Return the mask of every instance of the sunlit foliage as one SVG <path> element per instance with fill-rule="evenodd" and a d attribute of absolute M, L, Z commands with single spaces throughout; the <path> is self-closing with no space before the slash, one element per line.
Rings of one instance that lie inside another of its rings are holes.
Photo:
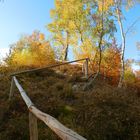
<path fill-rule="evenodd" d="M 125 70 L 124 77 L 125 83 L 129 84 L 133 84 L 135 82 L 136 78 L 135 74 L 134 73 L 132 67 L 133 62 L 134 64 L 134 60 L 132 59 L 127 59 L 125 62 Z"/>
<path fill-rule="evenodd" d="M 120 50 L 117 45 L 116 42 L 113 41 L 110 47 L 106 48 L 103 52 L 103 58 L 101 68 L 101 72 L 104 76 L 109 78 L 109 76 L 112 80 L 111 79 L 112 84 L 117 84 L 119 79 L 120 73 Z"/>
<path fill-rule="evenodd" d="M 83 55 L 88 56 L 87 53 L 88 51 L 92 50 L 95 52 L 89 57 L 94 57 L 99 47 L 101 48 L 104 43 L 101 42 L 107 42 L 109 36 L 109 38 L 113 36 L 114 31 L 116 31 L 111 15 L 113 11 L 110 10 L 113 1 L 105 1 L 105 3 L 102 2 L 104 1 L 88 0 L 81 1 L 75 0 L 55 0 L 55 8 L 51 10 L 51 13 L 52 21 L 48 26 L 48 28 L 51 33 L 53 45 L 58 47 L 59 49 L 58 50 L 62 49 L 61 50 L 61 55 L 63 55 L 59 57 L 66 60 L 69 46 L 72 46 L 77 55 L 79 50 L 79 54 L 83 53 Z"/>
<path fill-rule="evenodd" d="M 104 47 L 104 49 L 102 51 L 102 58 L 101 71 L 100 73 L 105 77 L 110 77 L 112 78 L 112 82 L 113 84 L 117 84 L 119 78 L 120 72 L 120 49 L 119 49 L 115 39 L 113 39 L 111 43 L 110 43 L 108 47 Z M 76 59 L 83 58 L 90 58 L 90 62 L 89 64 L 91 70 L 92 68 L 92 71 L 97 72 L 98 66 L 98 62 L 99 54 L 97 48 L 92 46 L 92 44 L 88 41 L 87 41 L 85 46 L 82 46 L 81 45 L 80 50 L 74 50 L 74 52 Z M 106 46 L 106 44 L 102 43 Z M 88 47 L 86 47 L 87 44 Z"/>
<path fill-rule="evenodd" d="M 90 39 L 87 39 L 83 41 L 82 45 L 78 48 L 74 48 L 74 54 L 76 59 L 86 58 L 90 58 L 92 61 L 94 59 L 97 49 L 96 51 L 96 47 L 93 46 L 93 44 Z"/>
<path fill-rule="evenodd" d="M 112 6 L 114 4 L 114 0 L 97 0 L 98 4 L 98 8 L 101 13 L 102 10 L 105 11 L 109 10 L 110 6 Z"/>
<path fill-rule="evenodd" d="M 21 37 L 21 39 L 15 43 L 11 45 L 10 53 L 5 60 L 7 64 L 17 66 L 32 66 L 39 67 L 44 66 L 53 62 L 54 62 L 54 53 L 52 48 L 51 47 L 49 42 L 45 40 L 45 35 L 37 31 L 34 31 L 32 35 L 26 36 Z"/>
<path fill-rule="evenodd" d="M 55 47 L 61 47 L 61 55 L 60 57 L 65 60 L 67 59 L 67 57 L 69 46 L 78 46 L 79 37 L 80 38 L 82 38 L 84 33 L 85 31 L 86 33 L 87 23 L 86 15 L 86 11 L 87 10 L 83 9 L 83 5 L 82 1 L 72 0 L 62 0 L 64 1 L 59 0 L 55 0 L 55 9 L 52 9 L 51 11 L 52 23 L 51 23 L 47 26 L 49 30 L 51 33 L 52 41 Z"/>

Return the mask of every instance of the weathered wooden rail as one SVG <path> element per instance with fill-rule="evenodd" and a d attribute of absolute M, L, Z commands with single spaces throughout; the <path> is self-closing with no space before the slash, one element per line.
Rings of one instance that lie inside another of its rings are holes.
<path fill-rule="evenodd" d="M 45 113 L 41 111 L 37 108 L 35 106 L 32 102 L 28 96 L 25 91 L 20 84 L 17 79 L 16 76 L 17 75 L 30 72 L 41 71 L 50 68 L 56 67 L 61 65 L 65 65 L 71 63 L 77 62 L 79 61 L 86 60 L 84 64 L 83 65 L 85 69 L 85 74 L 87 77 L 88 73 L 88 58 L 84 59 L 83 59 L 67 62 L 65 62 L 61 64 L 57 64 L 46 67 L 42 69 L 39 68 L 39 69 L 28 70 L 12 74 L 12 78 L 10 92 L 9 99 L 10 101 L 14 94 L 14 90 L 16 87 L 19 91 L 22 98 L 27 106 L 29 110 L 29 122 L 30 136 L 30 140 L 38 140 L 38 136 L 37 119 L 38 119 L 42 121 L 51 129 L 63 140 L 86 140 L 85 138 L 81 136 L 77 133 L 70 129 L 66 127 L 53 117 L 48 114 Z"/>
<path fill-rule="evenodd" d="M 19 72 L 17 72 L 10 75 L 13 76 L 14 76 L 27 73 L 30 73 L 43 71 L 47 69 L 56 67 L 69 64 L 73 63 L 77 64 L 75 63 L 79 64 L 76 62 L 83 61 L 84 61 L 82 69 L 84 70 L 86 78 L 88 75 L 88 64 L 89 58 L 83 58 L 85 59 L 81 59 L 67 62 L 68 61 L 65 61 L 60 64 L 56 64 L 48 66 L 43 68 L 39 68 L 35 69 L 27 70 Z"/>

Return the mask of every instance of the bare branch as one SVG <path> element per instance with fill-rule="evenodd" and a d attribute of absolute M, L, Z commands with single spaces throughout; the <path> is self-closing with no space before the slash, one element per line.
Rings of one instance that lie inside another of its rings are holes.
<path fill-rule="evenodd" d="M 135 24 L 136 26 L 136 24 L 140 19 L 140 17 L 139 17 L 130 25 L 125 33 L 125 38 L 126 36 L 131 30 L 134 26 Z"/>

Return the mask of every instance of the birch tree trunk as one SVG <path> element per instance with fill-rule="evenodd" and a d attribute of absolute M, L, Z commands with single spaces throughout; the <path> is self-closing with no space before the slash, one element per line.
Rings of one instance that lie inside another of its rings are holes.
<path fill-rule="evenodd" d="M 121 64 L 120 73 L 120 77 L 118 85 L 118 88 L 121 88 L 123 86 L 124 76 L 125 67 L 124 62 L 124 56 L 126 43 L 124 42 L 126 42 L 125 35 L 122 22 L 120 13 L 120 9 L 118 3 L 116 3 L 117 17 L 120 29 L 122 42 L 121 51 Z"/>

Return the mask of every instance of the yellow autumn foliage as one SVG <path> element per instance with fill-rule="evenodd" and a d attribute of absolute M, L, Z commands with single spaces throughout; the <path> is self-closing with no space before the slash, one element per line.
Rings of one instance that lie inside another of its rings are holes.
<path fill-rule="evenodd" d="M 43 33 L 41 33 L 39 34 L 39 38 L 42 42 L 45 38 L 45 37 Z"/>
<path fill-rule="evenodd" d="M 86 39 L 80 47 L 81 48 L 74 48 L 74 52 L 76 59 L 88 58 L 93 59 L 94 59 L 97 49 L 96 51 L 97 48 L 94 46 L 93 46 L 92 42 L 88 39 Z"/>
<path fill-rule="evenodd" d="M 98 1 L 98 6 L 99 12 L 104 12 L 108 10 L 109 10 L 110 6 L 112 6 L 114 4 L 114 0 L 98 0 L 97 3 Z"/>
<path fill-rule="evenodd" d="M 31 36 L 28 36 L 24 37 L 21 39 L 16 43 L 15 43 L 11 49 L 11 53 L 6 59 L 6 61 L 8 65 L 19 66 L 27 66 L 40 67 L 45 66 L 49 64 L 54 63 L 54 52 L 50 45 L 48 41 L 45 40 L 45 38 L 44 34 L 38 32 L 34 32 Z"/>

